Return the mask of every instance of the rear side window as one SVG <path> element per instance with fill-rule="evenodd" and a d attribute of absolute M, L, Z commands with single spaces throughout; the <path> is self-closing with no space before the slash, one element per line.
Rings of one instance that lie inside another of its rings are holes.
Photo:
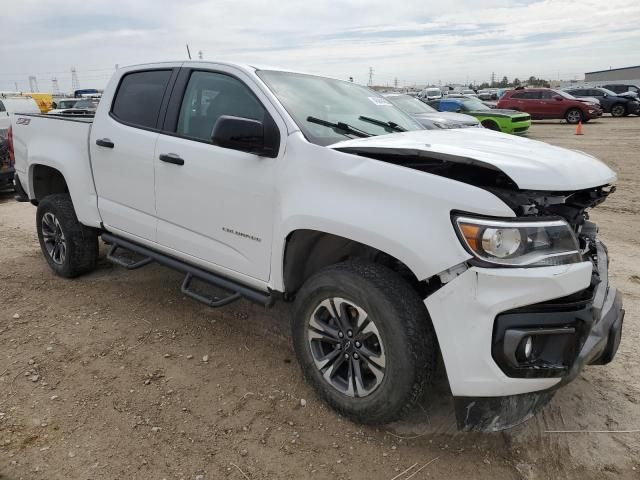
<path fill-rule="evenodd" d="M 522 98 L 527 99 L 541 99 L 541 92 L 537 91 L 530 91 L 528 92 L 524 92 L 524 94 Z"/>
<path fill-rule="evenodd" d="M 510 98 L 524 98 L 525 94 L 525 92 L 521 91 L 520 92 L 516 92 L 512 94 L 511 94 Z"/>
<path fill-rule="evenodd" d="M 145 128 L 156 128 L 158 118 L 164 94 L 172 73 L 171 69 L 130 73 L 124 76 L 118 89 L 112 108 L 112 113 L 117 119 L 129 124 Z"/>

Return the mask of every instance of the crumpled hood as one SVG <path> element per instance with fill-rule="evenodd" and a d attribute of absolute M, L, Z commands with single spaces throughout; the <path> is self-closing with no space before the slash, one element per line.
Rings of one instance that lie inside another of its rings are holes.
<path fill-rule="evenodd" d="M 617 178 L 616 173 L 601 161 L 585 153 L 553 146 L 542 142 L 483 129 L 450 129 L 448 130 L 421 130 L 343 141 L 327 147 L 344 152 L 360 154 L 364 156 L 368 153 L 394 155 L 411 155 L 429 157 L 432 153 L 434 158 L 466 164 L 475 164 L 502 171 L 516 183 L 520 189 L 558 191 L 571 191 L 585 189 L 613 183 Z"/>

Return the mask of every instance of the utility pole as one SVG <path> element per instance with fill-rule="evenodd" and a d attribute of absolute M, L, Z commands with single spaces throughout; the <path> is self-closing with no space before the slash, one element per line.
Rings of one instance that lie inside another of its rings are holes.
<path fill-rule="evenodd" d="M 52 83 L 52 93 L 55 95 L 59 95 L 60 93 L 58 81 L 56 77 L 54 77 L 51 79 Z"/>
<path fill-rule="evenodd" d="M 373 84 L 373 77 L 374 71 L 372 67 L 369 67 L 369 77 L 368 86 L 372 86 Z"/>
<path fill-rule="evenodd" d="M 198 53 L 199 60 L 203 60 L 203 52 L 200 50 Z"/>
<path fill-rule="evenodd" d="M 29 79 L 30 91 L 33 92 L 37 92 L 39 91 L 37 82 L 37 78 L 34 76 L 29 76 L 28 79 Z"/>
<path fill-rule="evenodd" d="M 80 84 L 78 76 L 75 67 L 71 67 L 71 72 L 72 88 L 74 91 L 80 89 Z"/>
<path fill-rule="evenodd" d="M 492 72 L 491 77 L 491 86 L 492 88 L 495 84 L 495 72 Z"/>
<path fill-rule="evenodd" d="M 398 87 L 398 81 L 397 76 L 394 80 L 394 88 L 397 89 Z"/>
<path fill-rule="evenodd" d="M 14 82 L 15 87 L 15 91 L 17 92 L 19 91 L 17 82 Z"/>

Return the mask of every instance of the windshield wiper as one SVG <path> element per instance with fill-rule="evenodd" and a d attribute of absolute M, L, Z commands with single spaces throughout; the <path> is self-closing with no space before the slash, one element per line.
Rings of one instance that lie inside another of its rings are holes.
<path fill-rule="evenodd" d="M 386 130 L 392 132 L 406 132 L 407 130 L 394 122 L 390 121 L 386 122 L 373 118 L 365 116 L 360 116 L 359 119 L 363 121 L 371 123 L 382 127 Z"/>
<path fill-rule="evenodd" d="M 323 120 L 315 117 L 309 116 L 306 121 L 324 126 L 331 128 L 337 131 L 338 130 L 357 136 L 362 138 L 374 136 L 371 134 L 363 131 L 349 125 L 343 122 L 339 122 L 335 123 Z"/>

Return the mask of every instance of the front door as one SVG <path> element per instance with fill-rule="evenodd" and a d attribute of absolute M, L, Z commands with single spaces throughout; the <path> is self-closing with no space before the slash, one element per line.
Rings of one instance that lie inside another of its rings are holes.
<path fill-rule="evenodd" d="M 173 98 L 183 99 L 173 114 L 176 119 L 169 132 L 160 134 L 155 151 L 156 177 L 156 203 L 158 222 L 157 241 L 160 245 L 173 249 L 194 262 L 209 264 L 263 281 L 269 279 L 274 205 L 275 201 L 274 176 L 277 158 L 269 158 L 213 145 L 211 139 L 213 127 L 220 116 L 225 115 L 255 119 L 264 122 L 273 118 L 264 106 L 260 90 L 247 87 L 250 80 L 237 71 L 233 76 L 222 66 L 220 71 L 182 70 L 175 89 L 183 82 L 184 93 L 174 91 Z M 167 123 L 172 123 L 170 105 Z"/>
<path fill-rule="evenodd" d="M 90 142 L 90 151 L 99 208 L 105 226 L 116 233 L 127 234 L 150 241 L 155 241 L 156 231 L 154 177 L 154 154 L 158 135 L 157 130 L 162 102 L 174 70 L 165 68 L 157 70 L 134 71 L 123 75 L 114 98 L 104 98 L 92 128 Z"/>

